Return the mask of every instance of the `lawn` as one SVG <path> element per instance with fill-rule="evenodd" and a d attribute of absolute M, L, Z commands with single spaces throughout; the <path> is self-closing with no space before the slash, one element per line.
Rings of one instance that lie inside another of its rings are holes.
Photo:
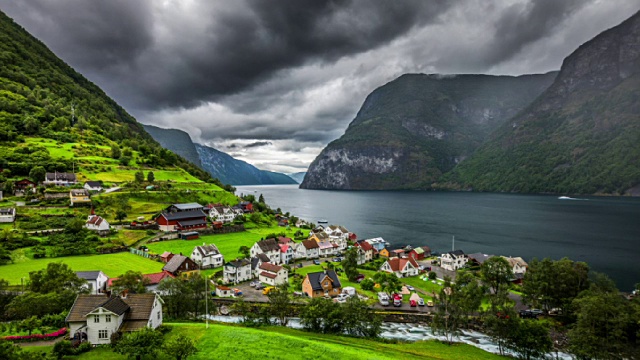
<path fill-rule="evenodd" d="M 195 240 L 176 240 L 159 242 L 147 245 L 151 253 L 160 254 L 167 251 L 177 254 L 181 253 L 185 255 L 191 254 L 195 246 L 212 243 L 216 245 L 227 261 L 240 257 L 239 248 L 244 245 L 250 247 L 262 238 L 271 233 L 276 233 L 285 232 L 287 236 L 292 238 L 294 233 L 299 229 L 292 227 L 289 231 L 282 227 L 273 226 L 271 227 L 253 228 L 244 232 L 225 234 L 203 236 Z"/>
<path fill-rule="evenodd" d="M 90 180 L 121 183 L 120 182 L 134 181 L 136 172 L 141 169 L 123 169 L 117 166 L 100 166 L 100 170 L 94 171 L 81 170 L 80 174 Z M 145 176 L 149 171 L 153 171 L 156 181 L 166 181 L 181 182 L 196 183 L 201 181 L 178 167 L 174 170 L 143 169 Z M 107 171 L 102 171 L 102 169 L 110 169 Z"/>
<path fill-rule="evenodd" d="M 116 277 L 124 273 L 128 270 L 139 271 L 143 273 L 151 273 L 160 272 L 163 266 L 162 263 L 154 261 L 135 255 L 124 252 L 122 253 L 99 255 L 88 255 L 54 258 L 50 258 L 33 260 L 26 257 L 22 257 L 20 262 L 0 266 L 0 278 L 8 281 L 12 285 L 19 285 L 21 282 L 21 278 L 28 278 L 29 272 L 41 270 L 46 267 L 48 263 L 55 262 L 61 262 L 67 264 L 75 271 L 81 271 L 102 270 L 108 277 Z"/>
<path fill-rule="evenodd" d="M 411 343 L 387 343 L 357 338 L 313 333 L 281 327 L 247 328 L 235 325 L 211 324 L 208 330 L 203 324 L 183 323 L 170 324 L 173 330 L 166 335 L 167 340 L 180 334 L 186 336 L 194 341 L 199 352 L 189 358 L 193 360 L 218 358 L 229 359 L 248 359 L 252 358 L 271 359 L 325 359 L 329 360 L 346 359 L 457 359 L 463 360 L 480 359 L 500 359 L 501 357 L 465 344 L 446 345 L 436 341 L 427 341 Z M 99 347 L 77 357 L 77 359 L 88 360 L 96 359 L 115 360 L 125 359 L 126 357 L 114 353 L 107 347 Z M 153 358 L 160 360 L 170 359 L 164 354 L 159 354 Z M 44 346 L 43 350 L 51 349 Z"/>

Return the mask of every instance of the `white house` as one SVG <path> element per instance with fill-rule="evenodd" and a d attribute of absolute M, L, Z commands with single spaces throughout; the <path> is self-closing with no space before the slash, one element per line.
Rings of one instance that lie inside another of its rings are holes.
<path fill-rule="evenodd" d="M 229 223 L 233 221 L 237 215 L 237 213 L 233 211 L 230 207 L 221 205 L 214 205 L 210 207 L 209 214 L 210 218 L 214 221 L 220 221 L 224 223 Z"/>
<path fill-rule="evenodd" d="M 319 250 L 319 256 L 322 257 L 326 257 L 333 256 L 336 252 L 337 245 L 332 244 L 331 242 L 327 240 L 328 241 L 322 241 L 318 242 Z"/>
<path fill-rule="evenodd" d="M 99 216 L 95 215 L 94 209 L 92 207 L 91 212 L 84 226 L 87 230 L 98 232 L 99 235 L 108 235 L 110 232 L 110 224 L 103 218 Z"/>
<path fill-rule="evenodd" d="M 61 173 L 56 172 L 52 173 L 46 173 L 43 183 L 45 185 L 66 186 L 78 183 L 77 182 L 76 175 L 73 173 Z"/>
<path fill-rule="evenodd" d="M 446 270 L 452 271 L 456 271 L 456 270 L 461 268 L 468 262 L 468 258 L 462 250 L 456 250 L 443 254 L 440 259 L 441 263 L 441 267 Z"/>
<path fill-rule="evenodd" d="M 113 333 L 135 331 L 147 327 L 154 329 L 162 324 L 162 299 L 156 294 L 129 294 L 123 297 L 102 295 L 78 295 L 66 318 L 71 338 L 79 340 L 85 340 L 94 345 L 105 345 L 111 343 L 111 337 Z"/>
<path fill-rule="evenodd" d="M 528 266 L 528 264 L 520 257 L 506 257 L 502 256 L 503 258 L 507 260 L 510 265 L 512 269 L 513 274 L 525 274 L 527 270 Z"/>
<path fill-rule="evenodd" d="M 261 253 L 263 253 L 269 257 L 271 263 L 276 264 L 281 264 L 282 262 L 280 245 L 279 247 L 277 240 L 273 238 L 262 240 L 255 243 L 250 250 L 250 256 L 254 257 Z"/>
<path fill-rule="evenodd" d="M 16 216 L 16 212 L 15 208 L 0 208 L 0 223 L 13 223 L 15 220 Z"/>
<path fill-rule="evenodd" d="M 334 237 L 338 237 L 342 238 L 346 240 L 349 238 L 349 231 L 345 228 L 342 226 L 332 225 L 327 228 L 325 228 L 325 232 L 330 236 Z"/>
<path fill-rule="evenodd" d="M 221 297 L 232 297 L 233 295 L 233 290 L 227 286 L 217 285 L 216 284 L 215 291 L 216 296 Z"/>
<path fill-rule="evenodd" d="M 201 265 L 202 268 L 214 268 L 222 266 L 224 263 L 224 258 L 216 246 L 213 244 L 205 245 L 204 242 L 202 246 L 196 246 L 192 252 L 191 257 L 192 260 Z"/>
<path fill-rule="evenodd" d="M 270 260 L 268 256 L 264 254 L 259 254 L 255 257 L 252 257 L 250 261 L 251 261 L 251 267 L 252 277 L 254 278 L 258 278 L 260 273 L 260 267 L 263 263 L 267 263 Z"/>
<path fill-rule="evenodd" d="M 252 278 L 251 266 L 251 262 L 246 259 L 240 259 L 238 260 L 230 261 L 225 264 L 223 272 L 223 281 L 226 283 L 239 283 L 248 280 Z"/>
<path fill-rule="evenodd" d="M 102 183 L 98 181 L 86 181 L 83 186 L 86 190 L 91 192 L 92 191 L 99 192 L 103 190 Z"/>
<path fill-rule="evenodd" d="M 277 265 L 272 264 L 267 262 L 268 263 L 262 263 L 259 268 L 260 269 L 259 280 L 260 282 L 274 286 L 283 284 L 288 283 L 288 271 L 284 267 Z"/>
<path fill-rule="evenodd" d="M 381 267 L 380 270 L 383 271 L 393 273 L 399 278 L 406 277 L 414 276 L 418 275 L 419 271 L 417 262 L 412 258 L 396 258 L 398 257 L 387 260 Z"/>
<path fill-rule="evenodd" d="M 319 257 L 319 245 L 315 240 L 309 239 L 296 244 L 295 247 L 295 258 L 298 259 L 304 258 L 305 259 L 314 259 Z"/>
<path fill-rule="evenodd" d="M 107 284 L 109 280 L 108 276 L 101 271 L 97 270 L 98 271 L 84 271 L 76 272 L 76 275 L 80 278 L 85 279 L 87 282 L 86 286 L 89 288 L 91 294 L 100 294 L 106 291 Z"/>
<path fill-rule="evenodd" d="M 288 264 L 294 260 L 295 258 L 295 253 L 294 248 L 292 243 L 288 244 L 279 244 L 279 245 L 281 252 L 281 263 L 284 264 Z"/>

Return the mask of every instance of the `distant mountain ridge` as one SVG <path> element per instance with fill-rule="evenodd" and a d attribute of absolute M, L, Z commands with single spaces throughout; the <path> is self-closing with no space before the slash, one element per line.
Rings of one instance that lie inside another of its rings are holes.
<path fill-rule="evenodd" d="M 538 192 L 573 194 L 640 194 L 640 11 L 621 24 L 603 32 L 581 46 L 565 59 L 559 74 L 553 84 L 526 109 L 496 130 L 488 141 L 471 157 L 459 165 L 443 182 L 442 186 L 483 191 Z"/>
<path fill-rule="evenodd" d="M 197 150 L 188 133 L 177 129 L 167 129 L 161 128 L 151 125 L 143 125 L 144 129 L 148 133 L 163 147 L 172 151 L 188 160 L 202 169 L 202 165 Z"/>
<path fill-rule="evenodd" d="M 557 73 L 518 76 L 406 74 L 374 90 L 367 98 L 343 136 L 329 144 L 311 164 L 300 188 L 319 189 L 429 189 L 440 177 L 466 158 L 485 141 L 490 133 L 524 108 L 552 83 Z"/>
<path fill-rule="evenodd" d="M 306 172 L 298 172 L 296 173 L 289 173 L 285 174 L 287 175 L 293 179 L 299 184 L 303 181 L 306 174 Z"/>
<path fill-rule="evenodd" d="M 224 182 L 234 185 L 257 185 L 280 184 L 297 184 L 293 179 L 284 174 L 259 169 L 252 165 L 241 160 L 236 159 L 229 155 L 223 152 L 213 148 L 199 144 L 195 144 L 202 163 L 203 169 L 212 174 L 212 176 L 220 178 Z"/>

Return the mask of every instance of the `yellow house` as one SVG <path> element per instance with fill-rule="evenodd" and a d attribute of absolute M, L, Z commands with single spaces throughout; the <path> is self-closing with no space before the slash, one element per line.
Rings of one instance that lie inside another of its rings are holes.
<path fill-rule="evenodd" d="M 91 201 L 89 193 L 86 189 L 72 189 L 70 192 L 70 203 L 72 207 L 76 204 L 81 203 L 90 203 Z"/>
<path fill-rule="evenodd" d="M 330 270 L 320 272 L 308 273 L 304 280 L 303 279 L 302 288 L 303 292 L 307 294 L 311 298 L 327 296 L 335 297 L 341 293 L 341 284 L 335 271 Z"/>
<path fill-rule="evenodd" d="M 379 251 L 379 255 L 380 257 L 384 257 L 388 258 L 390 255 L 389 251 L 387 250 L 389 249 L 384 248 L 383 249 Z"/>
<path fill-rule="evenodd" d="M 322 231 L 321 232 L 313 233 L 309 236 L 309 239 L 311 239 L 319 243 L 319 242 L 323 241 L 327 241 L 329 240 L 329 236 L 326 232 Z"/>

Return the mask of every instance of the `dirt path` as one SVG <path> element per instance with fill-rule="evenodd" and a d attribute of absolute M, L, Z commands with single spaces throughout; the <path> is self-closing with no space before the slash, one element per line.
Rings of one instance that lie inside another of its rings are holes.
<path fill-rule="evenodd" d="M 44 341 L 24 342 L 14 343 L 17 345 L 23 347 L 44 346 L 51 346 L 60 341 L 64 340 L 65 336 L 62 336 L 58 338 L 53 340 Z"/>

